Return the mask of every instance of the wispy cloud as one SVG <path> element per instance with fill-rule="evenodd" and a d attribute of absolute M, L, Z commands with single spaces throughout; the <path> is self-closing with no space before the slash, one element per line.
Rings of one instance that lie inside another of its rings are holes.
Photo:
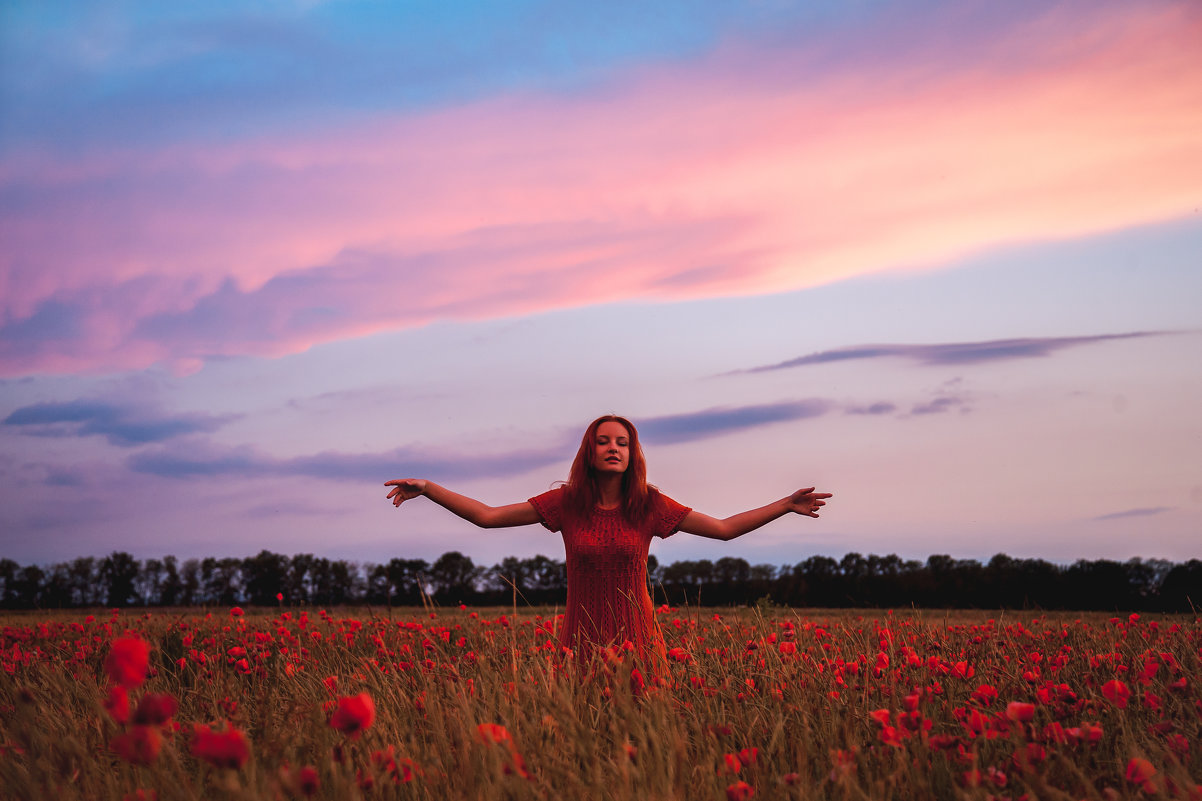
<path fill-rule="evenodd" d="M 248 446 L 230 448 L 192 440 L 186 447 L 170 446 L 134 453 L 125 462 L 134 472 L 172 478 L 300 476 L 337 481 L 382 481 L 390 478 L 425 477 L 435 480 L 458 480 L 508 476 L 556 464 L 568 464 L 573 456 L 579 431 L 562 431 L 555 446 L 538 449 L 523 449 L 487 454 L 468 454 L 409 447 L 377 453 L 326 452 L 290 458 L 277 458 Z M 819 398 L 770 404 L 717 408 L 636 420 L 641 437 L 649 443 L 674 444 L 697 440 L 774 423 L 820 416 L 836 408 L 831 402 Z"/>
<path fill-rule="evenodd" d="M 1123 511 L 1108 514 L 1096 517 L 1091 519 L 1097 521 L 1101 521 L 1152 516 L 1164 513 L 1172 510 L 1172 507 L 1155 507 L 1135 508 Z"/>
<path fill-rule="evenodd" d="M 100 401 L 81 399 L 67 402 L 33 404 L 16 409 L 2 421 L 3 425 L 16 427 L 22 434 L 55 438 L 100 436 L 119 447 L 130 447 L 160 442 L 188 434 L 211 433 L 237 417 L 232 415 L 217 416 L 195 413 L 169 415 L 149 409 Z"/>
<path fill-rule="evenodd" d="M 641 437 L 650 443 L 674 443 L 697 440 L 773 423 L 816 417 L 825 414 L 833 408 L 833 403 L 820 398 L 769 404 L 714 408 L 693 412 L 646 419 L 637 423 Z"/>
<path fill-rule="evenodd" d="M 0 260 L 0 374 L 140 367 L 163 360 L 185 370 L 212 356 L 292 354 L 319 343 L 450 319 L 481 319 L 629 299 L 657 301 L 800 289 L 870 272 L 938 264 L 1003 243 L 1073 237 L 1189 215 L 1202 177 L 1202 76 L 1197 45 L 1202 17 L 1193 5 L 1104 5 L 1053 11 L 963 34 L 956 47 L 924 49 L 922 59 L 896 46 L 875 59 L 840 57 L 818 44 L 734 45 L 693 61 L 629 72 L 599 93 L 513 95 L 423 114 L 376 114 L 370 123 L 276 136 L 62 154 L 25 150 L 0 159 L 0 234 L 6 250 Z M 1131 119 L 1155 120 L 1157 137 L 1131 127 Z M 885 354 L 830 354 L 827 358 L 866 358 Z"/>
<path fill-rule="evenodd" d="M 299 476 L 339 481 L 379 482 L 394 478 L 424 477 L 436 480 L 457 480 L 493 477 L 517 474 L 559 462 L 570 456 L 562 449 L 524 450 L 495 454 L 437 454 L 405 448 L 379 453 L 353 454 L 329 452 L 284 459 L 276 458 L 249 447 L 227 449 L 190 447 L 186 449 L 164 449 L 134 454 L 126 462 L 133 471 L 169 478 L 242 477 L 246 478 Z"/>
<path fill-rule="evenodd" d="M 1017 359 L 1047 357 L 1062 349 L 1103 342 L 1161 335 L 1165 332 L 1131 332 L 1133 333 L 1073 337 L 1021 338 L 962 343 L 926 344 L 860 345 L 818 352 L 773 364 L 755 367 L 726 374 L 755 373 L 853 360 L 885 358 L 903 358 L 925 365 L 953 366 L 970 365 Z"/>

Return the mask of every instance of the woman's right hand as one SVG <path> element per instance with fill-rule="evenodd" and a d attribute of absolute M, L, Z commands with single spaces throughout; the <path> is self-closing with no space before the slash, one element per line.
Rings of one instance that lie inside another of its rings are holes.
<path fill-rule="evenodd" d="M 422 479 L 402 479 L 385 482 L 385 486 L 393 486 L 387 497 L 393 501 L 394 506 L 398 507 L 405 501 L 423 495 L 426 489 L 427 481 Z"/>

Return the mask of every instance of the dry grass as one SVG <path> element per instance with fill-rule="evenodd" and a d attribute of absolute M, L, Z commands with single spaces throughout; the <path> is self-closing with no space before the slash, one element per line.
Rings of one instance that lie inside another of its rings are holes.
<path fill-rule="evenodd" d="M 1109 619 L 1098 615 L 992 616 L 985 613 L 858 613 L 817 610 L 664 610 L 658 614 L 669 648 L 682 648 L 689 658 L 656 668 L 621 654 L 584 668 L 562 658 L 548 631 L 553 610 L 393 610 L 389 616 L 360 611 L 261 610 L 235 616 L 220 612 L 8 614 L 0 643 L 0 792 L 13 798 L 116 799 L 285 798 L 304 796 L 300 769 L 312 769 L 318 798 L 525 799 L 723 799 L 753 792 L 757 798 L 878 799 L 1023 797 L 1045 799 L 1202 798 L 1201 624 L 1194 618 Z M 131 633 L 151 644 L 150 677 L 130 697 L 166 692 L 179 702 L 172 721 L 161 725 L 162 747 L 148 765 L 131 764 L 114 744 L 135 725 L 118 723 L 104 706 L 110 690 L 104 662 L 115 639 Z M 250 754 L 240 768 L 216 767 L 193 754 L 195 724 L 227 724 L 245 734 Z M 328 723 L 338 698 L 365 692 L 374 700 L 376 719 L 359 737 L 348 737 Z M 509 735 L 489 738 L 481 737 L 480 724 L 500 724 Z M 1114 694 L 1113 679 L 1129 689 L 1129 702 Z M 1149 780 L 1131 772 L 1152 769 Z"/>

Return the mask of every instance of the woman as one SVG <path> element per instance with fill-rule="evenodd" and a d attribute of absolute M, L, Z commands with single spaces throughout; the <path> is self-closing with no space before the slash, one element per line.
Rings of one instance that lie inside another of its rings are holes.
<path fill-rule="evenodd" d="M 646 483 L 646 464 L 634 425 L 622 417 L 609 415 L 596 419 L 586 430 L 566 484 L 517 504 L 493 507 L 422 479 L 391 480 L 384 485 L 393 487 L 388 496 L 396 506 L 421 494 L 479 527 L 492 528 L 542 523 L 549 530 L 562 532 L 566 553 L 568 598 L 559 638 L 563 645 L 588 653 L 596 647 L 630 640 L 641 655 L 652 649 L 662 655 L 663 643 L 655 624 L 652 603 L 647 589 L 646 564 L 652 536 L 666 537 L 678 530 L 713 539 L 732 540 L 790 512 L 815 517 L 831 493 L 816 493 L 811 486 L 770 504 L 719 520 L 679 504 Z"/>

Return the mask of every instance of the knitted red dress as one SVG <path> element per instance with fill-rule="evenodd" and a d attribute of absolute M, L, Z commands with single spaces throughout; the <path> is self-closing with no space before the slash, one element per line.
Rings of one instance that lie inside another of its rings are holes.
<path fill-rule="evenodd" d="M 652 602 L 647 589 L 646 563 L 652 536 L 667 537 L 674 533 L 690 509 L 657 492 L 653 492 L 651 512 L 642 525 L 634 526 L 627 522 L 619 509 L 598 509 L 585 521 L 566 521 L 563 512 L 564 491 L 561 487 L 529 499 L 548 530 L 561 531 L 565 545 L 568 588 L 566 610 L 559 634 L 561 644 L 588 654 L 594 647 L 631 641 L 642 655 L 650 648 L 663 651 L 662 637 L 655 624 Z"/>

